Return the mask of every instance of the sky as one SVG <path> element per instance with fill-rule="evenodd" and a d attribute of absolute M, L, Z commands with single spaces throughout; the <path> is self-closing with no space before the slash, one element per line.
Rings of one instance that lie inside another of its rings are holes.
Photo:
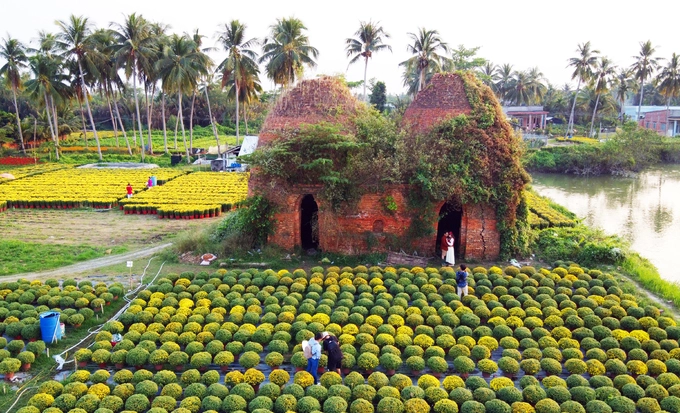
<path fill-rule="evenodd" d="M 121 22 L 126 14 L 138 13 L 150 20 L 170 24 L 172 33 L 192 32 L 196 29 L 207 36 L 206 45 L 217 45 L 214 34 L 220 26 L 235 18 L 248 25 L 247 37 L 264 38 L 277 18 L 297 17 L 307 26 L 310 43 L 319 50 L 318 66 L 304 73 L 309 78 L 322 74 L 332 75 L 343 74 L 351 81 L 363 79 L 363 62 L 349 66 L 345 51 L 345 39 L 353 36 L 361 21 L 377 20 L 392 37 L 386 41 L 393 49 L 375 54 L 368 64 L 368 77 L 386 82 L 387 94 L 398 94 L 404 91 L 399 63 L 408 59 L 409 32 L 416 33 L 420 27 L 438 31 L 444 41 L 454 48 L 461 44 L 469 48 L 480 47 L 478 55 L 496 64 L 511 63 L 517 71 L 538 67 L 548 81 L 559 87 L 570 81 L 574 89 L 577 82 L 571 80 L 571 70 L 566 67 L 570 57 L 575 56 L 578 44 L 586 41 L 620 66 L 630 66 L 643 41 L 650 40 L 656 48 L 658 56 L 668 59 L 673 52 L 680 53 L 680 41 L 674 21 L 664 17 L 678 14 L 677 2 L 670 0 L 650 0 L 635 3 L 639 10 L 611 0 L 577 0 L 554 2 L 527 0 L 506 1 L 496 0 L 476 1 L 417 1 L 413 2 L 354 0 L 340 2 L 295 0 L 283 1 L 269 1 L 197 0 L 193 1 L 119 0 L 109 2 L 93 0 L 34 0 L 30 2 L 3 0 L 0 6 L 0 37 L 8 34 L 26 43 L 34 41 L 39 30 L 56 31 L 55 20 L 68 19 L 70 14 L 87 16 L 97 27 L 108 26 L 112 21 Z M 212 52 L 211 57 L 218 62 L 226 56 L 223 52 Z M 262 83 L 266 90 L 273 89 L 274 84 L 263 76 Z"/>

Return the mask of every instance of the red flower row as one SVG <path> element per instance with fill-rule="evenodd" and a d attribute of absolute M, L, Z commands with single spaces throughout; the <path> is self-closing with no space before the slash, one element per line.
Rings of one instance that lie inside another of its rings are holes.
<path fill-rule="evenodd" d="M 14 166 L 23 165 L 27 165 L 34 164 L 35 160 L 33 158 L 19 157 L 2 157 L 4 158 L 0 158 L 0 165 L 10 165 Z"/>

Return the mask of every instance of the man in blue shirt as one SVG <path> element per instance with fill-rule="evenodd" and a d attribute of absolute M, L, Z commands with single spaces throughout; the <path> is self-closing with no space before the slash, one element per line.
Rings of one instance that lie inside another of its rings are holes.
<path fill-rule="evenodd" d="M 460 270 L 456 272 L 457 293 L 460 295 L 461 299 L 468 294 L 468 280 L 467 282 L 468 274 L 465 268 L 467 268 L 465 264 L 460 264 Z"/>
<path fill-rule="evenodd" d="M 322 349 L 321 345 L 319 341 L 322 337 L 321 333 L 317 332 L 314 337 L 307 340 L 311 350 L 311 356 L 308 360 L 307 368 L 306 371 L 313 375 L 314 380 L 314 384 L 318 384 L 318 368 L 319 362 L 321 355 Z"/>

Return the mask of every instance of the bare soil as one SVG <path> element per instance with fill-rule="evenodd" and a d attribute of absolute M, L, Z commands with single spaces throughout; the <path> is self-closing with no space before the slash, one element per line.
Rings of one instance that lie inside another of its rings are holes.
<path fill-rule="evenodd" d="M 107 246 L 126 245 L 131 250 L 161 243 L 181 231 L 199 228 L 221 218 L 195 220 L 170 220 L 160 219 L 155 215 L 125 215 L 121 210 L 112 210 L 100 212 L 92 210 L 72 210 L 68 211 L 50 210 L 16 209 L 0 213 L 0 232 L 3 238 L 38 243 L 52 243 L 70 245 L 86 244 L 96 246 Z"/>

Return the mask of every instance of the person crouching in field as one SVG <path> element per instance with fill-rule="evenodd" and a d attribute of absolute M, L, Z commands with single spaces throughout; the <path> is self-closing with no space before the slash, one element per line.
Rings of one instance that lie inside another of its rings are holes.
<path fill-rule="evenodd" d="M 334 371 L 341 375 L 341 364 L 343 356 L 337 337 L 333 335 L 327 334 L 322 338 L 323 348 L 328 354 L 328 360 L 327 369 L 330 373 L 330 371 Z"/>
<path fill-rule="evenodd" d="M 133 189 L 130 183 L 129 182 L 126 188 L 127 196 L 128 199 L 132 197 L 133 193 Z"/>

